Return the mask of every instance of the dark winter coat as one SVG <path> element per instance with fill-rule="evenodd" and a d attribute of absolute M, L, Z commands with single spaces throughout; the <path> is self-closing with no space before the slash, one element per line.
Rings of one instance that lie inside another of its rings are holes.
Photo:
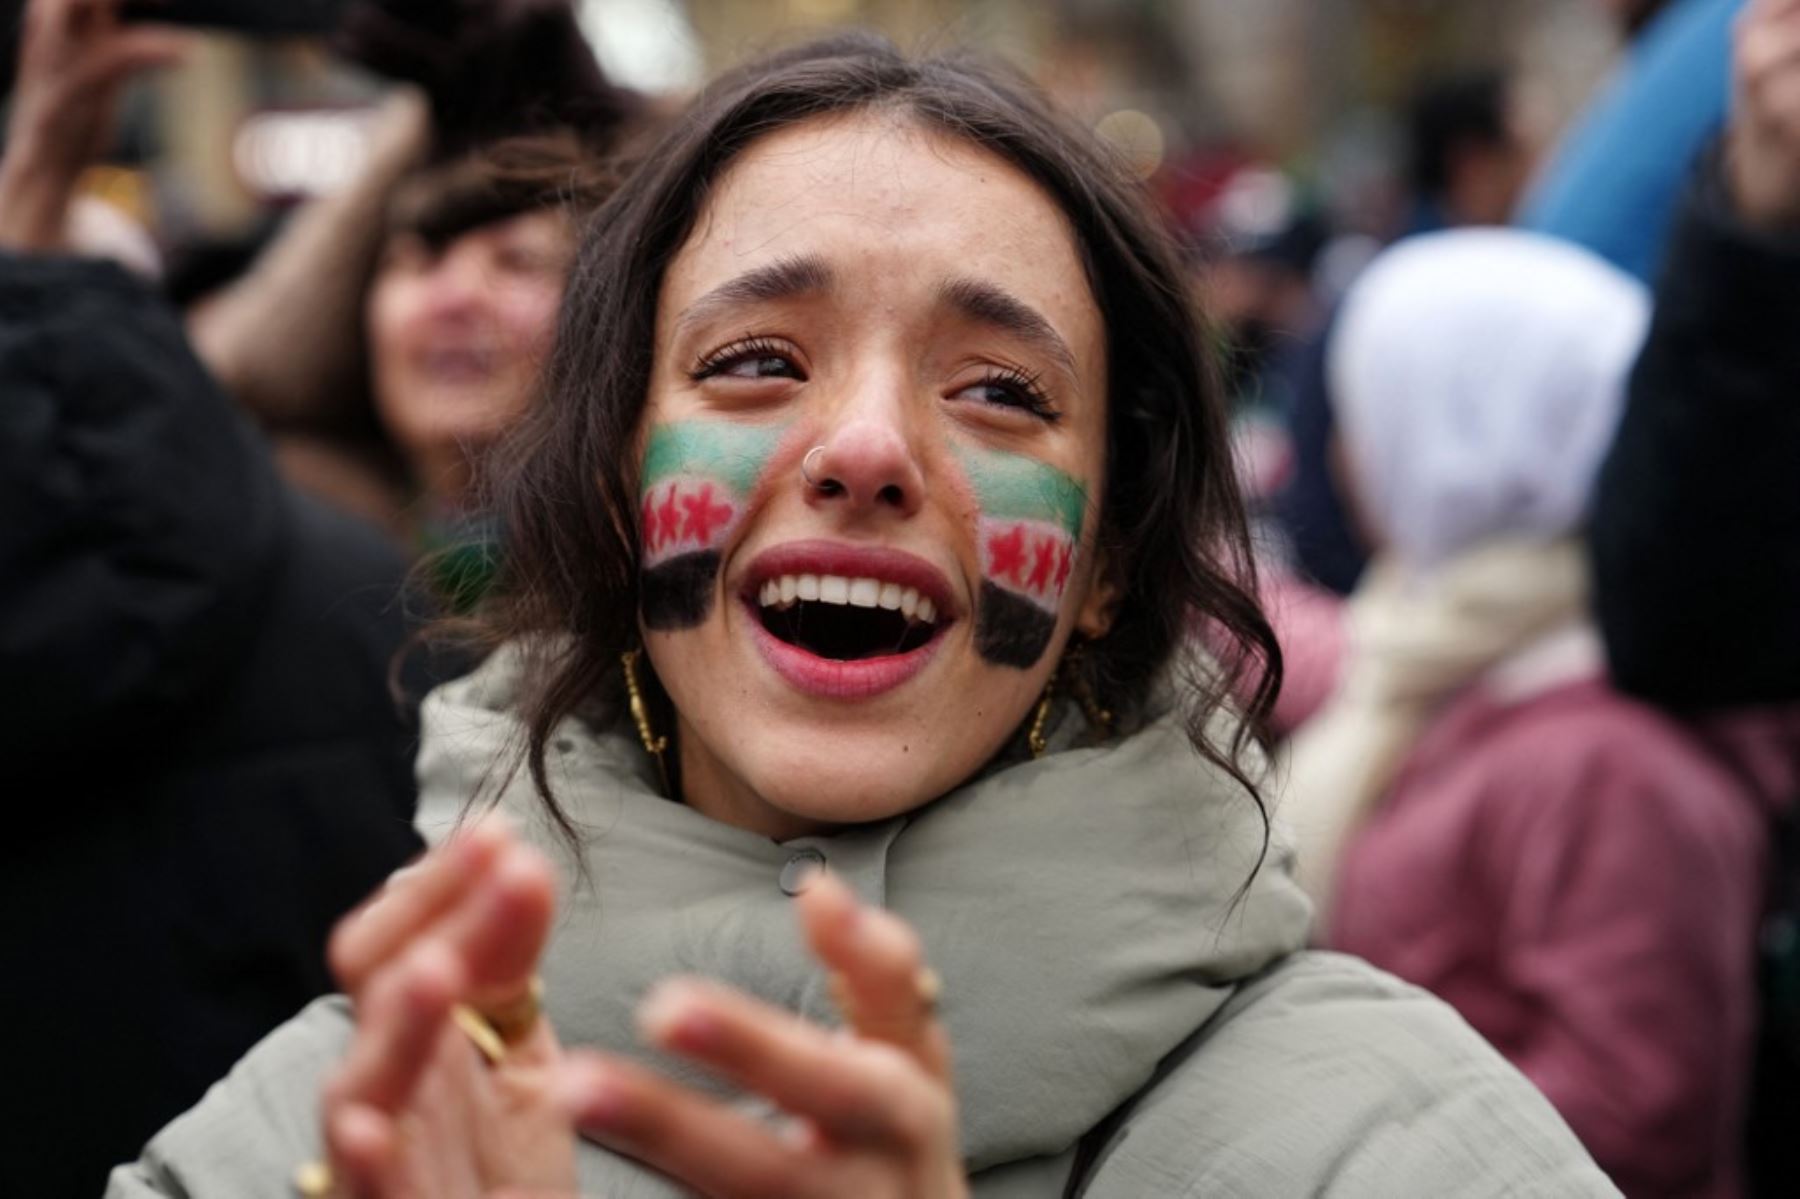
<path fill-rule="evenodd" d="M 283 487 L 263 446 L 190 353 L 178 319 L 152 292 L 113 267 L 93 262 L 0 257 L 0 750 L 11 800 L 0 877 L 0 1026 L 9 1029 L 8 1073 L 16 1100 L 3 1124 L 9 1194 L 98 1194 L 111 1164 L 134 1157 L 147 1136 L 190 1104 L 253 1043 L 330 985 L 321 949 L 332 922 L 414 851 L 411 733 L 386 692 L 387 663 L 405 635 L 397 595 L 405 564 L 380 535 Z"/>
<path fill-rule="evenodd" d="M 1715 163 L 1706 164 L 1676 228 L 1649 338 L 1632 378 L 1629 405 L 1597 488 L 1591 532 L 1598 615 L 1616 680 L 1623 689 L 1662 704 L 1686 709 L 1800 701 L 1800 236 L 1773 237 L 1750 230 L 1734 217 Z"/>

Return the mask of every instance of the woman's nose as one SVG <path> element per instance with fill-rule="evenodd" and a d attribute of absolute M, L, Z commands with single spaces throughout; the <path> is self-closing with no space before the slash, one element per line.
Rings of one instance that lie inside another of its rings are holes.
<path fill-rule="evenodd" d="M 809 503 L 818 506 L 840 505 L 852 511 L 887 510 L 903 516 L 917 512 L 923 501 L 924 479 L 904 431 L 897 422 L 860 414 L 837 425 L 821 443 L 809 450 L 801 465 Z"/>
<path fill-rule="evenodd" d="M 452 246 L 437 263 L 429 279 L 428 307 L 434 317 L 441 319 L 465 318 L 471 316 L 482 304 L 485 290 L 495 282 L 476 255 L 461 252 L 461 247 Z"/>

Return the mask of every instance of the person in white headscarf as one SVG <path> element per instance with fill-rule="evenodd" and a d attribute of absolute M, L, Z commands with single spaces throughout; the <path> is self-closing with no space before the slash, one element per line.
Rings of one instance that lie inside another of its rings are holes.
<path fill-rule="evenodd" d="M 1581 531 L 1595 474 L 1619 419 L 1627 376 L 1648 325 L 1649 296 L 1637 281 L 1575 246 L 1518 231 L 1477 230 L 1413 238 L 1380 257 L 1349 293 L 1327 360 L 1339 430 L 1337 464 L 1375 562 L 1347 606 L 1344 654 L 1331 698 L 1290 740 L 1282 814 L 1300 837 L 1302 878 L 1320 905 L 1323 939 L 1440 994 L 1542 1088 L 1627 1195 L 1731 1196 L 1739 1193 L 1738 1139 L 1753 1021 L 1753 945 L 1765 850 L 1762 800 L 1698 734 L 1614 692 L 1590 618 Z"/>

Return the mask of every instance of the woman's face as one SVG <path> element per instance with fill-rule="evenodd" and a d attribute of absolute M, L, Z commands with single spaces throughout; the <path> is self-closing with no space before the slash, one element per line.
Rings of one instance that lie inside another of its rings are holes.
<path fill-rule="evenodd" d="M 1050 197 L 1002 158 L 883 113 L 811 120 L 758 141 L 723 176 L 665 278 L 657 309 L 654 363 L 641 441 L 642 619 L 649 654 L 676 707 L 685 799 L 713 816 L 778 837 L 890 816 L 941 795 L 975 772 L 1016 730 L 1043 690 L 1071 630 L 1102 634 L 1109 605 L 1092 551 L 1105 465 L 1105 331 L 1064 215 Z"/>
<path fill-rule="evenodd" d="M 416 235 L 398 234 L 389 241 L 368 300 L 366 314 L 376 404 L 381 421 L 407 458 L 425 491 L 454 500 L 468 487 L 470 456 L 488 445 L 526 406 L 551 340 L 572 250 L 568 220 L 558 212 L 543 209 L 484 224 L 435 249 Z"/>

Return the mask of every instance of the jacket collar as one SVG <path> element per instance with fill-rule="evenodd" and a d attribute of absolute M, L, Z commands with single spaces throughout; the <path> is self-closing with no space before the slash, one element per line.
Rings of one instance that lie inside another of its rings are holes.
<path fill-rule="evenodd" d="M 644 1056 L 634 1032 L 633 1007 L 652 984 L 671 973 L 702 973 L 825 1023 L 836 1023 L 822 973 L 806 954 L 783 887 L 799 858 L 821 857 L 866 899 L 884 904 L 915 925 L 945 986 L 940 1008 L 954 1044 L 964 1148 L 972 1169 L 1063 1151 L 1149 1081 L 1159 1061 L 1217 1011 L 1235 984 L 1303 945 L 1311 911 L 1289 874 L 1289 849 L 1277 838 L 1263 861 L 1264 823 L 1252 800 L 1196 755 L 1172 715 L 1105 745 L 1077 749 L 1065 718 L 1046 758 L 994 769 L 925 808 L 893 820 L 780 844 L 717 822 L 655 793 L 652 764 L 630 734 L 569 723 L 554 738 L 553 788 L 582 831 L 579 861 L 556 835 L 522 774 L 502 789 L 500 802 L 532 837 L 568 866 L 571 882 L 545 964 L 548 1009 L 564 1042 Z M 504 650 L 474 675 L 437 691 L 426 701 L 419 768 L 421 829 L 434 840 L 452 827 L 519 726 L 509 714 L 514 684 Z M 657 1065 L 697 1085 L 714 1086 L 677 1061 Z"/>

